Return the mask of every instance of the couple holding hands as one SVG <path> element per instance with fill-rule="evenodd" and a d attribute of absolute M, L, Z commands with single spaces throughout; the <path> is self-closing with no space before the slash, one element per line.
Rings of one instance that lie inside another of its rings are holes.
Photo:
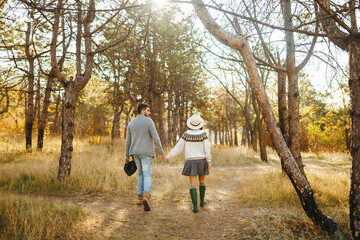
<path fill-rule="evenodd" d="M 187 120 L 187 125 L 189 129 L 183 134 L 181 138 L 167 156 L 165 156 L 160 139 L 153 121 L 150 117 L 151 113 L 149 104 L 143 103 L 138 106 L 138 115 L 135 119 L 131 120 L 127 128 L 127 132 L 125 150 L 126 157 L 124 162 L 129 162 L 131 156 L 135 162 L 138 170 L 138 205 L 144 205 L 144 211 L 150 211 L 150 206 L 149 201 L 151 197 L 150 193 L 151 183 L 151 160 L 154 156 L 154 142 L 161 159 L 171 158 L 181 153 L 185 148 L 185 164 L 181 175 L 189 176 L 190 182 L 190 192 L 194 213 L 198 213 L 197 198 L 197 188 L 198 182 L 197 177 L 199 180 L 200 204 L 201 208 L 206 204 L 205 197 L 205 175 L 209 175 L 209 170 L 211 167 L 211 160 L 209 140 L 206 133 L 202 129 L 204 121 L 200 116 L 194 115 Z"/>

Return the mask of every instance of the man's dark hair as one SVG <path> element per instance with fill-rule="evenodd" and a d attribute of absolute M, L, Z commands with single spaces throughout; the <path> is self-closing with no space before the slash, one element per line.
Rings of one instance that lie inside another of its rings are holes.
<path fill-rule="evenodd" d="M 149 105 L 145 103 L 140 103 L 142 104 L 138 105 L 138 109 L 137 110 L 139 114 L 140 114 L 142 110 L 147 108 L 147 107 L 151 108 L 150 107 Z"/>

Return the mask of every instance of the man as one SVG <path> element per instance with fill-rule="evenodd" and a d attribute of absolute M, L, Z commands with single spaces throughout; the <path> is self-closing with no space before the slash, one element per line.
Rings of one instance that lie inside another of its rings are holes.
<path fill-rule="evenodd" d="M 150 117 L 151 113 L 149 104 L 143 103 L 138 106 L 138 115 L 135 119 L 131 120 L 128 126 L 127 131 L 125 150 L 126 157 L 125 161 L 128 162 L 131 155 L 135 162 L 138 169 L 138 194 L 137 192 L 139 203 L 137 204 L 144 204 L 144 211 L 150 211 L 150 207 L 149 202 L 151 195 L 150 196 L 151 180 L 151 157 L 154 158 L 154 143 L 162 159 L 166 159 L 165 158 L 164 152 L 154 123 Z"/>

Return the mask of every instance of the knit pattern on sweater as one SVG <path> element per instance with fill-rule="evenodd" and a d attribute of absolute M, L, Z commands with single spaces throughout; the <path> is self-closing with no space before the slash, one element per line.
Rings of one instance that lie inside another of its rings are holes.
<path fill-rule="evenodd" d="M 208 138 L 206 132 L 202 132 L 201 134 L 190 134 L 186 132 L 182 135 L 182 139 L 183 139 L 188 142 L 201 142 Z"/>

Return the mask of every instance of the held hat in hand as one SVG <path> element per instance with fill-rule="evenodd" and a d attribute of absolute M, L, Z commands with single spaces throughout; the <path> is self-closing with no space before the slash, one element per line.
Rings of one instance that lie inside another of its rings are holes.
<path fill-rule="evenodd" d="M 196 114 L 192 116 L 187 120 L 187 126 L 191 129 L 196 130 L 202 128 L 204 124 L 204 120 L 198 115 Z"/>
<path fill-rule="evenodd" d="M 125 173 L 129 176 L 133 175 L 136 172 L 137 168 L 134 160 L 133 160 L 131 161 L 130 161 L 126 163 L 125 162 L 124 169 Z"/>

